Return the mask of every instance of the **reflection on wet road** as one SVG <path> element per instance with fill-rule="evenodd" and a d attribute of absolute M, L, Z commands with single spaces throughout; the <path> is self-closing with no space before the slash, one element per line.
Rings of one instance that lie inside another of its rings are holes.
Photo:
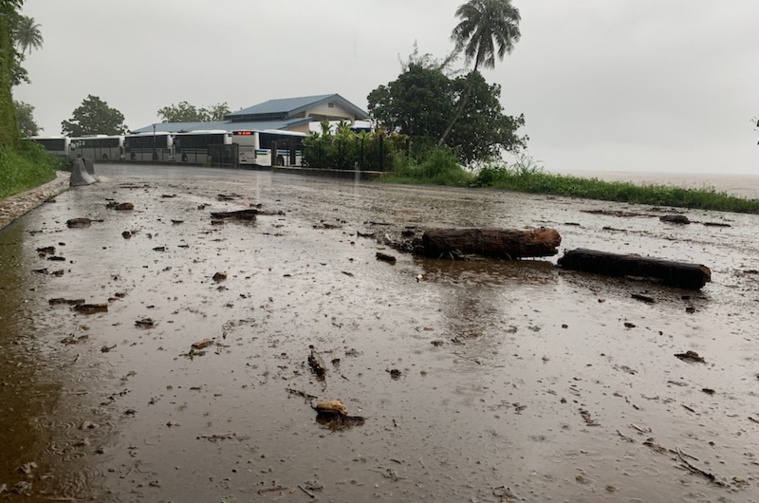
<path fill-rule="evenodd" d="M 755 322 L 759 298 L 759 216 L 692 211 L 691 220 L 727 222 L 731 227 L 677 226 L 658 221 L 659 209 L 635 207 L 640 216 L 624 218 L 583 212 L 595 209 L 630 210 L 626 205 L 478 190 L 393 186 L 255 172 L 139 166 L 98 166 L 101 183 L 62 194 L 0 232 L 0 497 L 13 501 L 487 501 L 749 501 L 756 490 L 759 417 Z M 702 292 L 687 292 L 644 283 L 559 271 L 552 260 L 510 262 L 421 260 L 389 250 L 356 233 L 391 233 L 407 226 L 555 227 L 563 235 L 562 249 L 581 247 L 702 263 L 712 268 L 713 280 Z M 326 421 L 311 408 L 315 400 L 340 399 L 353 419 Z M 209 212 L 238 210 L 259 204 L 264 212 L 255 222 L 213 221 Z M 309 344 L 318 349 L 326 366 L 325 380 L 317 379 L 308 366 Z M 107 305 L 107 312 L 85 314 L 53 298 Z M 695 350 L 707 363 L 680 361 L 673 354 Z M 87 228 L 68 228 L 65 221 L 81 216 L 93 220 Z M 379 250 L 398 256 L 395 266 L 375 259 Z M 133 202 L 132 212 L 106 208 L 112 202 Z M 631 292 L 655 298 L 654 305 L 632 299 Z"/>

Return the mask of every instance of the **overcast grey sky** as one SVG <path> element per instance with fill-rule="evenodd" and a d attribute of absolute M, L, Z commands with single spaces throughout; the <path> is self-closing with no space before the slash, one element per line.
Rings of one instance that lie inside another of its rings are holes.
<path fill-rule="evenodd" d="M 759 0 L 512 0 L 520 10 L 522 38 L 511 55 L 483 76 L 502 85 L 502 103 L 509 114 L 525 113 L 530 153 L 552 171 L 588 170 L 759 174 L 759 136 L 750 120 L 759 114 Z M 398 77 L 400 56 L 406 58 L 417 41 L 421 52 L 442 56 L 453 48 L 448 36 L 456 23 L 454 11 L 463 0 L 126 0 L 26 0 L 23 12 L 41 24 L 45 47 L 27 57 L 26 65 L 33 83 L 14 88 L 14 97 L 36 106 L 35 117 L 46 135 L 60 135 L 60 125 L 89 93 L 100 97 L 125 115 L 127 125 L 134 129 L 157 121 L 158 108 L 185 100 L 200 107 L 226 101 L 233 111 L 270 99 L 337 92 L 365 110 L 369 91 Z"/>

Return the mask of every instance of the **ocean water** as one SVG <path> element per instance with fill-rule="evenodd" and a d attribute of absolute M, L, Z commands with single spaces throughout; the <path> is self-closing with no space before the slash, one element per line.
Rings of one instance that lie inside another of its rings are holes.
<path fill-rule="evenodd" d="M 596 178 L 608 181 L 628 181 L 638 184 L 646 184 L 669 185 L 688 188 L 712 188 L 733 195 L 750 199 L 759 199 L 759 175 L 729 175 L 673 173 L 617 172 L 585 171 L 577 171 L 568 173 L 558 173 L 590 178 Z"/>

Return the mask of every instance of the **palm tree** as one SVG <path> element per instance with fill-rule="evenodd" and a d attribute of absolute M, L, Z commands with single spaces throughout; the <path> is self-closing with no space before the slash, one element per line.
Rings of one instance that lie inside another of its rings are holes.
<path fill-rule="evenodd" d="M 40 31 L 41 25 L 35 22 L 34 17 L 20 15 L 13 33 L 15 42 L 22 53 L 29 53 L 42 47 L 44 41 Z"/>
<path fill-rule="evenodd" d="M 501 62 L 506 53 L 512 53 L 515 43 L 519 41 L 521 34 L 519 28 L 520 17 L 519 10 L 511 4 L 511 0 L 470 0 L 457 8 L 456 14 L 461 20 L 452 32 L 451 39 L 455 42 L 457 51 L 463 51 L 465 56 L 467 65 L 474 61 L 474 67 L 469 77 L 470 83 L 460 100 L 458 109 L 454 117 L 438 143 L 440 146 L 444 143 L 462 112 L 467 102 L 473 83 L 472 77 L 479 67 L 494 68 L 496 55 Z"/>

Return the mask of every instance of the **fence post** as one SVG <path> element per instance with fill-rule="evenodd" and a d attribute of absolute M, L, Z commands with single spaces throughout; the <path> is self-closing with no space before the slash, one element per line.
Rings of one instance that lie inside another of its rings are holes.
<path fill-rule="evenodd" d="M 384 171 L 385 160 L 384 149 L 384 138 L 383 136 L 379 136 L 379 156 L 380 154 L 379 163 L 380 171 Z"/>

